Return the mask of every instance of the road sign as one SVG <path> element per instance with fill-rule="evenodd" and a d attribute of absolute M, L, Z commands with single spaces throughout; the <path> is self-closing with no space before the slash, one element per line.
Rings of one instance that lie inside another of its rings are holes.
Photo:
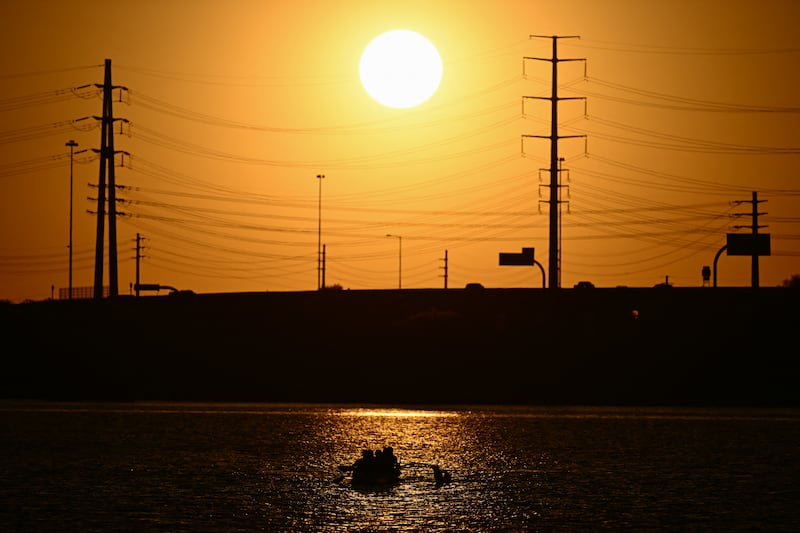
<path fill-rule="evenodd" d="M 535 264 L 534 255 L 534 248 L 522 248 L 522 253 L 499 253 L 499 265 L 504 266 L 532 266 Z"/>
<path fill-rule="evenodd" d="M 732 256 L 771 256 L 770 238 L 770 234 L 747 234 L 727 233 L 727 255 Z"/>

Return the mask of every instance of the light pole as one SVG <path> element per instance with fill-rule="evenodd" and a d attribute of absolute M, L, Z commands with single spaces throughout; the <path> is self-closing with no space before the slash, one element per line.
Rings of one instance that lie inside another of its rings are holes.
<path fill-rule="evenodd" d="M 558 274 L 557 287 L 561 287 L 561 269 L 562 247 L 562 199 L 561 201 L 562 194 L 561 192 L 562 188 L 561 181 L 562 165 L 565 160 L 565 157 L 558 157 L 558 174 L 559 178 L 558 193 L 558 257 L 557 261 L 558 267 Z"/>
<path fill-rule="evenodd" d="M 318 284 L 317 288 L 319 291 L 322 287 L 321 280 L 322 270 L 322 266 L 321 259 L 322 261 L 321 240 L 321 205 L 322 185 L 322 181 L 326 176 L 322 174 L 318 174 L 316 177 L 319 183 L 318 194 L 318 269 Z"/>
<path fill-rule="evenodd" d="M 64 145 L 70 147 L 70 193 L 69 228 L 69 264 L 68 287 L 69 294 L 68 299 L 71 300 L 73 291 L 72 289 L 73 271 L 73 164 L 74 148 L 78 146 L 77 142 L 73 140 L 70 140 Z"/>
<path fill-rule="evenodd" d="M 398 238 L 399 245 L 398 268 L 398 289 L 402 289 L 402 236 L 398 235 L 390 234 L 386 234 L 386 237 L 394 237 Z"/>

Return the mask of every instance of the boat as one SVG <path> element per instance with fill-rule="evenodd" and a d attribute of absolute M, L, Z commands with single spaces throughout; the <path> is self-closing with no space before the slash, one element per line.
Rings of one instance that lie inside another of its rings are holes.
<path fill-rule="evenodd" d="M 363 487 L 388 487 L 400 482 L 401 472 L 400 464 L 393 452 L 392 447 L 388 446 L 379 451 L 363 450 L 361 458 L 355 461 L 352 466 L 344 465 L 340 466 L 339 471 L 351 473 L 350 482 L 352 486 Z"/>
<path fill-rule="evenodd" d="M 400 480 L 400 465 L 390 468 L 360 469 L 353 471 L 351 482 L 352 485 L 363 487 L 385 487 L 397 484 Z"/>
<path fill-rule="evenodd" d="M 336 481 L 342 483 L 348 483 L 353 487 L 365 489 L 378 489 L 390 487 L 400 482 L 401 478 L 401 468 L 400 463 L 394 454 L 392 447 L 388 446 L 379 451 L 363 450 L 361 458 L 357 460 L 351 465 L 339 465 L 340 472 L 349 473 L 351 477 L 347 478 L 343 475 L 337 476 Z M 449 471 L 441 469 L 438 465 L 423 463 L 410 463 L 404 466 L 411 468 L 417 467 L 432 468 L 435 482 L 437 486 L 451 482 L 452 477 Z"/>

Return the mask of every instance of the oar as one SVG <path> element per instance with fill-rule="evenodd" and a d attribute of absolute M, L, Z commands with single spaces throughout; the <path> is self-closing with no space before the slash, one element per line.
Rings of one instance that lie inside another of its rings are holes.
<path fill-rule="evenodd" d="M 428 463 L 412 462 L 404 464 L 400 465 L 403 467 L 412 468 L 430 468 L 434 465 Z"/>

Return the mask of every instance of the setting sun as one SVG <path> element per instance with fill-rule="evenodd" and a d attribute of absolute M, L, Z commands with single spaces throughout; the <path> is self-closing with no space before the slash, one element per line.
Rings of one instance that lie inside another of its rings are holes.
<path fill-rule="evenodd" d="M 360 77 L 363 87 L 372 98 L 383 105 L 396 108 L 409 108 L 425 102 L 436 92 L 442 77 L 442 63 L 438 51 L 432 43 L 420 34 L 407 30 L 395 30 L 381 34 L 369 43 L 361 57 L 360 64 Z"/>

